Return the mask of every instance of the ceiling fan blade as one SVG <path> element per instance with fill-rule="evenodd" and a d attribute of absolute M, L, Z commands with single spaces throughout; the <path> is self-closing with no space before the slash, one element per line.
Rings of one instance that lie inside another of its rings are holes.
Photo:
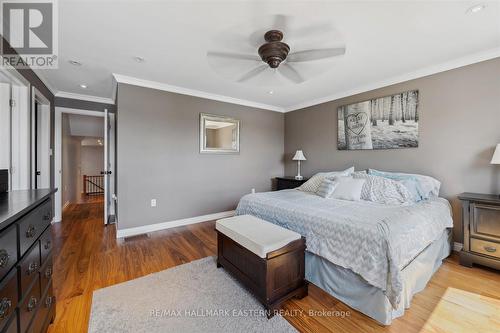
<path fill-rule="evenodd" d="M 288 55 L 287 60 L 289 62 L 300 62 L 317 60 L 327 58 L 333 57 L 345 54 L 345 47 L 338 48 L 316 49 L 295 52 Z"/>
<path fill-rule="evenodd" d="M 256 76 L 268 68 L 268 66 L 267 64 L 263 64 L 251 70 L 242 76 L 236 81 L 239 82 L 243 82 L 248 80 Z"/>
<path fill-rule="evenodd" d="M 284 77 L 293 82 L 298 83 L 302 83 L 304 80 L 301 75 L 297 72 L 297 70 L 287 63 L 282 63 L 278 68 L 278 70 Z"/>
<path fill-rule="evenodd" d="M 240 60 L 261 61 L 262 61 L 260 57 L 258 55 L 246 54 L 233 53 L 223 52 L 212 52 L 210 51 L 206 53 L 208 57 L 212 57 L 227 58 Z"/>

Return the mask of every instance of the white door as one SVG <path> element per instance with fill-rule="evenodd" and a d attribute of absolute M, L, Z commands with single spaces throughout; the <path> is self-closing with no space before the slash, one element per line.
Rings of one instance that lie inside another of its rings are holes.
<path fill-rule="evenodd" d="M 115 158 L 114 149 L 115 141 L 114 114 L 105 109 L 104 126 L 104 166 L 103 170 L 104 180 L 104 223 L 107 224 L 113 222 L 115 213 L 114 210 L 114 164 Z"/>

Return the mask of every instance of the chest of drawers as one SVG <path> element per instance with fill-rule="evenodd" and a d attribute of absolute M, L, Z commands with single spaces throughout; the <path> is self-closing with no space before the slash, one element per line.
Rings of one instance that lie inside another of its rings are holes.
<path fill-rule="evenodd" d="M 475 263 L 495 268 L 500 270 L 500 199 L 497 195 L 470 193 L 463 193 L 458 197 L 462 202 L 462 220 L 464 236 L 464 245 L 460 255 L 460 264 L 470 267 Z"/>
<path fill-rule="evenodd" d="M 16 191 L 0 194 L 0 333 L 19 333 L 30 332 L 37 333 L 46 332 L 48 326 L 55 316 L 55 300 L 52 285 L 52 244 L 50 223 L 52 219 L 52 207 L 51 194 L 55 191 L 47 190 L 31 190 L 29 191 Z"/>

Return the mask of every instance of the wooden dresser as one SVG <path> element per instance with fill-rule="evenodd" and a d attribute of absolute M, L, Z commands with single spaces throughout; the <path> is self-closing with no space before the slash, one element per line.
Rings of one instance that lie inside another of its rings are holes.
<path fill-rule="evenodd" d="M 462 202 L 462 221 L 464 237 L 464 245 L 460 255 L 460 264 L 470 267 L 475 263 L 491 267 L 496 269 L 500 269 L 500 197 L 497 195 L 472 193 L 463 193 L 458 197 Z"/>
<path fill-rule="evenodd" d="M 52 218 L 52 205 L 51 196 L 55 190 L 39 190 L 14 191 L 6 193 L 0 193 L 0 333 L 26 332 L 35 333 L 46 332 L 49 325 L 55 317 L 55 299 L 52 286 L 52 242 L 50 225 Z"/>

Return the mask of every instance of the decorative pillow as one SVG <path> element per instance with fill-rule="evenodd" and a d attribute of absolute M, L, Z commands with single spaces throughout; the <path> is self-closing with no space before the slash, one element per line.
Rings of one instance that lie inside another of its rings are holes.
<path fill-rule="evenodd" d="M 423 175 L 380 171 L 372 169 L 369 169 L 368 174 L 382 177 L 402 182 L 408 189 L 412 194 L 415 200 L 416 201 L 425 200 L 430 198 L 437 197 L 439 193 L 441 183 L 433 177 Z"/>
<path fill-rule="evenodd" d="M 317 173 L 306 182 L 297 189 L 306 192 L 317 192 L 318 189 L 321 183 L 324 178 L 331 178 L 335 176 L 348 176 L 354 172 L 354 166 L 343 171 L 325 172 Z"/>
<path fill-rule="evenodd" d="M 321 183 L 317 191 L 316 190 L 316 194 L 324 198 L 329 198 L 334 191 L 338 183 L 336 182 L 332 179 L 328 178 L 324 178 Z"/>
<path fill-rule="evenodd" d="M 357 174 L 352 177 L 359 179 L 365 179 L 366 181 L 363 187 L 361 195 L 361 199 L 374 202 L 385 204 L 404 205 L 409 204 L 415 201 L 413 198 L 412 194 L 401 182 L 386 178 L 377 176 Z"/>
<path fill-rule="evenodd" d="M 338 199 L 354 201 L 359 201 L 361 198 L 361 193 L 366 179 L 356 179 L 352 177 L 348 176 L 347 177 L 343 176 L 337 176 L 332 179 L 337 183 L 335 189 L 330 197 L 334 199 Z"/>

